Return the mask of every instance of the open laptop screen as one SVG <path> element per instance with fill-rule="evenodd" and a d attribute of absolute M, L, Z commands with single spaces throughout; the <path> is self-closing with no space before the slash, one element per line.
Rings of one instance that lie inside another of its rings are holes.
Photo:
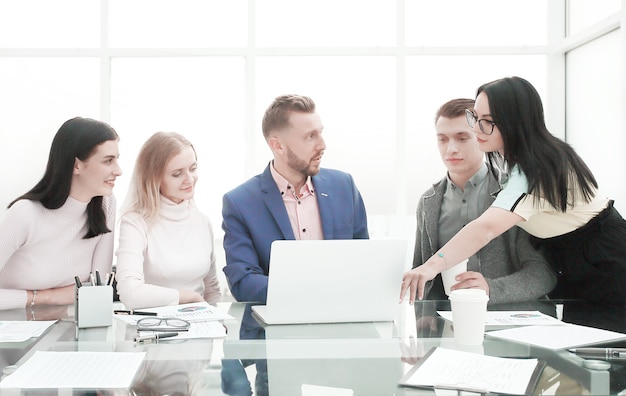
<path fill-rule="evenodd" d="M 398 239 L 358 239 L 356 240 L 281 240 L 273 242 L 270 255 L 270 267 L 268 285 L 267 305 L 263 307 L 258 306 L 252 307 L 266 324 L 363 322 L 372 321 L 392 321 L 398 312 L 399 291 L 403 272 L 409 268 L 409 260 L 406 240 Z"/>

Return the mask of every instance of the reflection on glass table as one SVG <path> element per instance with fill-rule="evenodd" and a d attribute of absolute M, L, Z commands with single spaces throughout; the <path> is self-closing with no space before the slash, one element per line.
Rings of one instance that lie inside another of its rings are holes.
<path fill-rule="evenodd" d="M 398 395 L 435 394 L 431 389 L 412 389 L 398 386 L 398 380 L 424 357 L 434 347 L 452 348 L 498 357 L 522 358 L 535 357 L 548 363 L 533 394 L 579 394 L 618 393 L 625 388 L 626 369 L 621 361 L 610 362 L 609 370 L 592 370 L 583 366 L 584 359 L 565 350 L 549 350 L 486 336 L 482 345 L 471 347 L 455 345 L 452 325 L 437 314 L 438 310 L 449 310 L 449 301 L 419 301 L 412 305 L 405 303 L 398 305 L 397 319 L 392 322 L 262 326 L 251 313 L 250 303 L 224 303 L 219 305 L 235 318 L 223 322 L 229 330 L 225 338 L 175 340 L 165 340 L 145 345 L 132 342 L 137 333 L 137 327 L 115 318 L 111 327 L 76 330 L 73 320 L 73 308 L 38 307 L 40 317 L 60 319 L 44 335 L 19 343 L 0 343 L 0 362 L 5 376 L 38 351 L 146 351 L 146 357 L 133 382 L 132 391 L 136 394 L 186 394 L 269 395 L 298 394 L 306 396 L 332 390 L 341 395 Z M 553 301 L 542 301 L 526 306 L 490 306 L 489 310 L 537 310 L 555 317 L 559 310 Z M 0 311 L 0 320 L 25 320 L 30 319 L 24 310 Z M 588 318 L 598 323 L 609 319 L 602 313 Z M 107 390 L 106 394 L 129 394 L 129 390 Z M 38 394 L 29 390 L 16 390 L 13 394 Z M 605 346 L 626 346 L 619 342 Z"/>

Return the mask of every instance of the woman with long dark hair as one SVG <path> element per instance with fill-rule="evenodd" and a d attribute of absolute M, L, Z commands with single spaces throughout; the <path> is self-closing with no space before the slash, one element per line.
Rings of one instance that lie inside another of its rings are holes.
<path fill-rule="evenodd" d="M 596 310 L 617 314 L 619 324 L 601 320 L 592 324 L 624 331 L 626 310 L 626 222 L 613 206 L 613 201 L 601 194 L 592 172 L 571 146 L 551 134 L 546 127 L 541 99 L 534 87 L 527 81 L 517 76 L 497 80 L 483 85 L 478 89 L 474 108 L 467 111 L 467 121 L 474 130 L 481 150 L 488 153 L 490 163 L 499 163 L 508 174 L 508 181 L 490 208 L 481 216 L 467 225 L 423 265 L 406 273 L 403 279 L 401 299 L 409 289 L 411 299 L 423 297 L 424 284 L 438 273 L 473 254 L 495 237 L 517 224 L 531 235 L 531 242 L 544 253 L 558 275 L 559 297 L 580 300 Z M 589 309 L 577 312 L 573 303 L 564 306 L 563 319 L 571 322 L 588 323 Z"/>
<path fill-rule="evenodd" d="M 45 172 L 41 180 L 29 191 L 11 202 L 0 224 L 0 310 L 39 305 L 57 305 L 72 304 L 74 300 L 75 275 L 82 281 L 88 281 L 90 273 L 97 270 L 103 275 L 111 271 L 113 254 L 113 234 L 116 204 L 112 192 L 116 179 L 122 172 L 118 164 L 118 134 L 106 123 L 86 118 L 77 117 L 66 121 L 60 128 L 53 139 Z"/>

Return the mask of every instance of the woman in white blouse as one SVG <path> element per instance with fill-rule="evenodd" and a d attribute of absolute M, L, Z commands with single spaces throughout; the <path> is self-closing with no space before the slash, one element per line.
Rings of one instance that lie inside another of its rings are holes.
<path fill-rule="evenodd" d="M 213 229 L 208 217 L 197 209 L 193 199 L 198 176 L 196 152 L 191 143 L 178 133 L 157 132 L 146 141 L 138 156 L 120 223 L 116 278 L 118 294 L 122 303 L 129 309 L 143 308 L 206 301 L 213 304 L 220 300 L 220 289 L 216 271 Z"/>

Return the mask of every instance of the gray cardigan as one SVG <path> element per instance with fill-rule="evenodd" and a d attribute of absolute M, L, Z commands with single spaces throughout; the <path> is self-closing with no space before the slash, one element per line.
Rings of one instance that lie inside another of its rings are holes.
<path fill-rule="evenodd" d="M 480 270 L 489 285 L 490 293 L 489 305 L 533 300 L 544 296 L 552 290 L 556 284 L 556 276 L 541 253 L 534 249 L 529 242 L 528 234 L 520 228 L 516 226 L 494 239 L 477 253 Z M 426 191 L 420 198 L 417 209 L 417 225 L 413 267 L 421 265 L 440 248 L 438 240 L 438 219 L 448 178 L 444 178 Z M 490 195 L 485 197 L 481 213 L 489 207 L 502 187 L 500 172 L 490 167 L 488 174 L 488 189 Z M 429 299 L 446 299 L 440 275 L 426 284 L 425 297 Z M 469 271 L 478 271 L 479 269 L 469 267 Z"/>

